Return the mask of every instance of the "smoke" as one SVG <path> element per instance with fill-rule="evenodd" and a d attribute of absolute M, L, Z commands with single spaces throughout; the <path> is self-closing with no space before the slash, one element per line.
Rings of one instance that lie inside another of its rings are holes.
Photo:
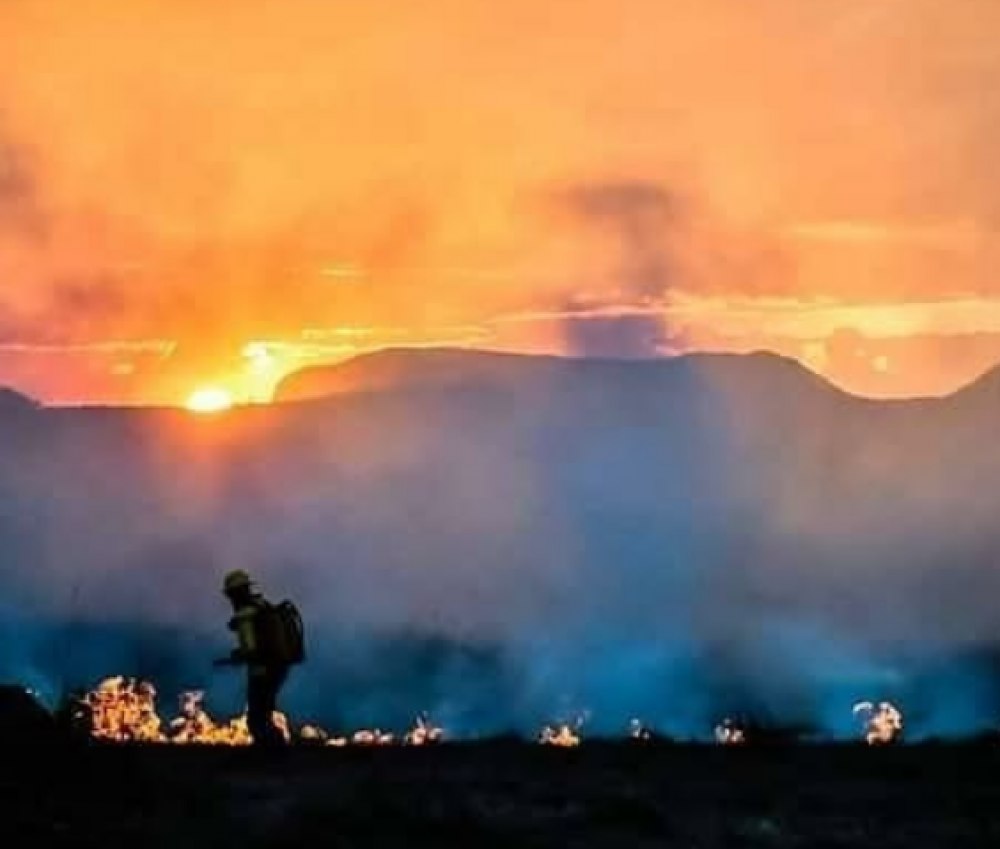
<path fill-rule="evenodd" d="M 678 199 L 661 186 L 651 182 L 638 180 L 577 185 L 565 191 L 559 201 L 585 224 L 592 228 L 597 237 L 611 238 L 618 242 L 620 268 L 612 278 L 618 285 L 620 296 L 637 299 L 661 299 L 675 281 L 675 263 L 671 258 L 671 240 L 677 233 L 676 222 L 680 214 Z"/>
<path fill-rule="evenodd" d="M 636 359 L 662 355 L 668 352 L 671 340 L 664 327 L 663 319 L 652 316 L 619 316 L 613 317 L 571 318 L 565 320 L 566 349 L 568 353 L 577 356 L 624 358 Z"/>
<path fill-rule="evenodd" d="M 19 238 L 38 242 L 43 240 L 46 232 L 45 217 L 36 188 L 36 177 L 31 164 L 29 152 L 8 137 L 0 116 L 0 231 L 5 239 Z"/>
<path fill-rule="evenodd" d="M 310 662 L 292 677 L 285 705 L 294 716 L 338 726 L 401 726 L 425 709 L 455 733 L 534 732 L 541 723 L 589 711 L 589 733 L 622 733 L 633 716 L 668 733 L 707 737 L 720 717 L 736 713 L 843 737 L 857 730 L 850 708 L 858 699 L 890 699 L 906 712 L 908 731 L 917 736 L 971 732 L 994 723 L 998 711 L 993 598 L 998 590 L 996 504 L 976 482 L 995 471 L 989 450 L 996 424 L 994 408 L 959 396 L 938 402 L 873 404 L 843 396 L 786 360 L 762 356 L 625 363 L 500 359 L 475 380 L 408 390 L 405 374 L 396 389 L 199 420 L 157 411 L 35 411 L 4 418 L 0 470 L 0 548 L 5 556 L 3 625 L 24 639 L 5 641 L 4 676 L 47 690 L 116 673 L 150 675 L 164 694 L 205 686 L 217 711 L 240 710 L 240 678 L 211 670 L 209 660 L 229 650 L 228 611 L 217 587 L 227 568 L 249 568 L 271 597 L 297 600 L 309 626 Z M 977 475 L 965 472 L 968 457 L 978 457 Z"/>
<path fill-rule="evenodd" d="M 584 278 L 588 286 L 600 279 L 605 284 L 593 291 L 571 291 L 554 307 L 564 348 L 571 355 L 622 358 L 648 358 L 665 353 L 671 340 L 664 313 L 665 297 L 683 274 L 674 254 L 681 213 L 676 196 L 649 180 L 584 182 L 558 191 L 548 198 L 557 223 L 562 223 L 585 249 L 582 255 L 600 260 L 597 273 L 592 268 Z M 639 308 L 641 314 L 628 314 L 627 310 Z"/>

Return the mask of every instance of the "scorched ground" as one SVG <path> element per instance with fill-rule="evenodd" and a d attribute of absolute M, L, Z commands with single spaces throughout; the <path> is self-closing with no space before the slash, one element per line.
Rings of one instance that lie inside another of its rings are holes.
<path fill-rule="evenodd" d="M 0 825 L 1 845 L 196 847 L 318 846 L 719 847 L 933 847 L 996 846 L 1000 840 L 1000 749 L 995 740 L 980 745 L 876 747 L 862 745 L 762 747 L 639 745 L 626 742 L 561 749 L 507 741 L 434 747 L 296 748 L 275 764 L 254 762 L 252 750 L 223 747 L 108 746 L 11 752 L 0 763 L 0 792 L 5 803 Z"/>

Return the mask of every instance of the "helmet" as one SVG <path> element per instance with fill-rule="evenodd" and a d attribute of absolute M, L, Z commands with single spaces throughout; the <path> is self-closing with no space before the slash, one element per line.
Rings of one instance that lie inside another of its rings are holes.
<path fill-rule="evenodd" d="M 252 587 L 253 583 L 248 574 L 243 570 L 235 570 L 228 573 L 225 577 L 223 585 L 223 593 L 228 594 L 236 590 Z"/>

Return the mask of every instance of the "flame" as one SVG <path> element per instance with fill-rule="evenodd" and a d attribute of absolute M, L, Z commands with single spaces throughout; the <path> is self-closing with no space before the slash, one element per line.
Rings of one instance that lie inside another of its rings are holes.
<path fill-rule="evenodd" d="M 157 691 L 150 682 L 115 676 L 101 681 L 95 689 L 83 697 L 82 704 L 89 718 L 92 736 L 98 739 L 115 742 L 132 742 L 223 745 L 239 746 L 252 744 L 245 714 L 222 724 L 216 723 L 203 707 L 204 691 L 191 691 L 182 694 L 180 700 L 180 716 L 165 724 L 157 713 L 156 706 Z M 291 737 L 287 717 L 276 712 L 273 720 L 288 741 Z"/>
<path fill-rule="evenodd" d="M 404 736 L 404 744 L 412 746 L 422 746 L 435 744 L 441 742 L 444 736 L 443 729 L 432 724 L 426 716 L 422 715 L 417 717 L 415 726 Z"/>
<path fill-rule="evenodd" d="M 630 739 L 638 741 L 648 741 L 652 739 L 653 733 L 640 719 L 635 718 L 630 721 L 629 728 L 629 735 Z"/>
<path fill-rule="evenodd" d="M 151 683 L 121 676 L 106 678 L 71 706 L 74 717 L 87 725 L 93 738 L 117 743 L 136 742 L 187 745 L 249 746 L 253 741 L 245 713 L 223 722 L 216 722 L 204 707 L 205 691 L 195 690 L 182 693 L 179 700 L 180 715 L 165 724 L 156 710 L 157 691 Z M 364 746 L 388 746 L 399 742 L 408 746 L 421 746 L 441 742 L 445 731 L 423 714 L 417 717 L 414 727 L 401 737 L 378 729 L 361 729 L 348 736 L 333 736 L 316 724 L 305 724 L 295 736 L 289 718 L 284 713 L 274 712 L 273 720 L 287 742 L 297 740 L 308 744 L 341 747 L 349 745 Z"/>
<path fill-rule="evenodd" d="M 901 712 L 891 703 L 884 701 L 876 705 L 868 700 L 856 704 L 853 709 L 854 716 L 864 716 L 864 729 L 865 739 L 868 745 L 884 745 L 892 743 L 900 739 L 903 729 L 903 717 Z"/>
<path fill-rule="evenodd" d="M 589 718 L 589 712 L 584 712 L 572 723 L 560 722 L 553 725 L 544 726 L 538 736 L 538 742 L 543 745 L 570 748 L 579 746 L 581 742 L 579 732 Z"/>
<path fill-rule="evenodd" d="M 171 733 L 169 742 L 181 744 L 195 744 L 241 746 L 252 744 L 252 739 L 245 714 L 221 724 L 216 723 L 203 708 L 204 691 L 189 691 L 181 695 L 181 715 L 170 722 Z M 273 721 L 288 742 L 292 738 L 287 717 L 279 712 L 274 712 Z"/>
<path fill-rule="evenodd" d="M 375 729 L 366 729 L 358 731 L 352 736 L 351 740 L 355 745 L 368 746 L 375 746 L 390 745 L 394 742 L 394 738 L 392 734 L 384 732 L 377 728 Z"/>
<path fill-rule="evenodd" d="M 746 735 L 745 730 L 741 727 L 732 719 L 726 718 L 715 727 L 714 734 L 716 741 L 721 745 L 743 745 L 746 741 Z"/>
<path fill-rule="evenodd" d="M 117 742 L 160 742 L 166 739 L 162 729 L 162 723 L 155 709 L 156 691 L 152 684 L 116 676 L 100 682 L 96 689 L 87 694 L 83 700 L 90 717 L 93 736 L 99 739 Z"/>
<path fill-rule="evenodd" d="M 114 743 L 156 743 L 160 744 L 246 746 L 253 742 L 245 713 L 225 721 L 217 721 L 206 711 L 204 690 L 190 690 L 179 695 L 179 715 L 165 723 L 156 710 L 157 690 L 151 682 L 120 676 L 113 676 L 100 681 L 94 689 L 65 703 L 74 722 L 88 731 L 93 738 Z M 296 734 L 287 715 L 275 711 L 273 719 L 286 741 L 332 747 L 424 746 L 441 743 L 446 733 L 425 714 L 418 715 L 412 728 L 400 735 L 377 728 L 364 728 L 345 735 L 332 735 L 317 724 L 304 724 Z M 892 703 L 863 701 L 854 705 L 853 714 L 863 718 L 863 737 L 869 745 L 885 745 L 902 739 L 903 715 Z M 565 748 L 577 748 L 582 742 L 580 731 L 590 716 L 586 711 L 573 722 L 558 722 L 545 725 L 538 734 L 537 743 Z M 747 742 L 745 727 L 728 717 L 714 728 L 716 743 L 723 745 L 739 745 Z M 653 739 L 653 732 L 638 718 L 629 723 L 628 737 L 634 740 L 646 741 Z"/>
<path fill-rule="evenodd" d="M 552 746 L 570 748 L 579 746 L 581 741 L 580 736 L 566 724 L 562 724 L 556 728 L 546 725 L 539 734 L 539 743 Z"/>

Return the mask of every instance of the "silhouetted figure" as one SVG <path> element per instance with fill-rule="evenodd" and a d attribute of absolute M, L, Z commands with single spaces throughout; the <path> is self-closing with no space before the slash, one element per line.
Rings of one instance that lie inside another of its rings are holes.
<path fill-rule="evenodd" d="M 283 747 L 287 742 L 283 733 L 274 723 L 278 697 L 292 666 L 304 661 L 304 643 L 302 622 L 294 605 L 287 601 L 274 605 L 261 595 L 246 572 L 239 570 L 227 574 L 222 590 L 232 605 L 234 614 L 228 626 L 237 636 L 238 644 L 229 657 L 217 661 L 216 665 L 245 665 L 247 669 L 247 714 L 248 728 L 255 745 L 264 748 Z"/>

